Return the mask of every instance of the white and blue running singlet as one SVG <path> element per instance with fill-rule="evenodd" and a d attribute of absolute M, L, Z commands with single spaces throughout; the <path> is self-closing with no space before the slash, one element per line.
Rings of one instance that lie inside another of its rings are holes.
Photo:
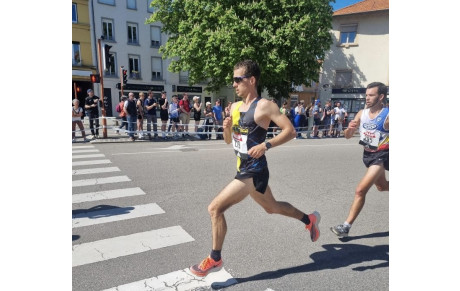
<path fill-rule="evenodd" d="M 363 145 L 365 150 L 371 152 L 375 152 L 389 149 L 389 130 L 385 130 L 384 127 L 385 120 L 388 118 L 389 113 L 389 109 L 385 107 L 381 111 L 374 119 L 370 119 L 369 114 L 369 109 L 364 109 L 361 116 L 360 123 L 359 131 L 360 135 L 360 139 L 359 144 Z"/>

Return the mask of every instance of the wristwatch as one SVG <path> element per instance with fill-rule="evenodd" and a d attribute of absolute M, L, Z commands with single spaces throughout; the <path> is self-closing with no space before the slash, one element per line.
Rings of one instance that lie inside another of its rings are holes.
<path fill-rule="evenodd" d="M 270 142 L 266 142 L 265 144 L 267 152 L 272 146 L 272 144 Z"/>

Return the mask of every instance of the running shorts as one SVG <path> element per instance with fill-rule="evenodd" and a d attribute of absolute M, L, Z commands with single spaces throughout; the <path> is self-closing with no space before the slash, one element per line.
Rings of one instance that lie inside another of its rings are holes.
<path fill-rule="evenodd" d="M 269 171 L 267 167 L 264 167 L 261 172 L 237 172 L 235 179 L 241 180 L 243 179 L 252 178 L 255 188 L 259 193 L 264 194 L 268 186 L 269 175 Z"/>
<path fill-rule="evenodd" d="M 363 154 L 363 162 L 368 169 L 371 165 L 377 165 L 383 163 L 385 170 L 389 171 L 389 150 L 380 150 L 382 151 L 372 152 L 364 151 Z"/>

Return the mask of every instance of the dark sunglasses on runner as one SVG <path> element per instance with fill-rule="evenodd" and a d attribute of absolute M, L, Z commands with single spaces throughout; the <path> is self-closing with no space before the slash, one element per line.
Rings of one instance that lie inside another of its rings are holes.
<path fill-rule="evenodd" d="M 251 76 L 239 76 L 237 77 L 233 77 L 233 81 L 238 84 L 245 78 L 249 78 Z"/>

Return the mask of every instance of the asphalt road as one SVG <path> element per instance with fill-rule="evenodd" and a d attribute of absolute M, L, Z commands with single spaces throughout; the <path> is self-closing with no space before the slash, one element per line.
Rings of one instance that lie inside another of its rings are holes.
<path fill-rule="evenodd" d="M 270 186 L 276 199 L 288 202 L 308 214 L 316 210 L 321 214 L 321 237 L 314 244 L 300 221 L 278 215 L 269 215 L 249 197 L 226 211 L 228 230 L 222 253 L 225 269 L 238 283 L 229 285 L 226 290 L 389 290 L 389 192 L 378 192 L 374 186 L 368 193 L 365 207 L 354 224 L 348 239 L 338 239 L 328 228 L 344 221 L 352 201 L 355 187 L 366 170 L 361 160 L 362 150 L 357 138 L 340 139 L 294 140 L 270 150 L 267 155 L 270 172 Z M 106 167 L 119 167 L 119 172 L 73 175 L 73 181 L 126 175 L 130 181 L 73 187 L 73 196 L 86 193 L 137 187 L 141 188 L 145 195 L 72 203 L 73 215 L 106 209 L 131 209 L 136 205 L 155 203 L 163 210 L 162 214 L 74 228 L 72 242 L 73 246 L 175 226 L 179 226 L 194 240 L 178 244 L 73 267 L 72 282 L 74 291 L 102 290 L 184 269 L 200 261 L 209 254 L 211 247 L 211 227 L 207 207 L 215 195 L 235 177 L 236 159 L 231 146 L 216 140 L 198 141 L 73 144 L 75 152 L 79 146 L 90 146 L 98 152 L 73 154 L 73 162 L 100 158 L 74 158 L 79 154 L 101 154 L 110 161 L 110 165 L 73 166 L 73 170 Z M 202 287 L 194 290 L 207 290 L 212 287 Z M 163 290 L 185 290 L 172 288 Z"/>

